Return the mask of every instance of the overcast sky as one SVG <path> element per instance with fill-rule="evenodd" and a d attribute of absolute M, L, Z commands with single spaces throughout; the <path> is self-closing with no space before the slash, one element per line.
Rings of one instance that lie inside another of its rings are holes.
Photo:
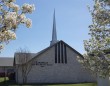
<path fill-rule="evenodd" d="M 34 14 L 27 15 L 28 17 L 32 19 L 33 24 L 31 28 L 29 29 L 24 26 L 26 25 L 20 25 L 17 31 L 17 39 L 13 41 L 10 41 L 10 43 L 4 47 L 6 48 L 1 52 L 0 57 L 13 57 L 15 52 L 20 48 L 26 48 L 30 50 L 30 52 L 35 53 L 36 53 L 45 48 L 49 46 L 52 36 L 53 15 L 53 13 L 55 8 L 56 14 L 56 22 L 57 34 L 58 40 L 62 40 L 68 44 L 82 54 L 84 54 L 85 53 L 83 44 L 83 40 L 85 40 L 89 38 L 88 33 L 89 30 L 88 27 L 91 23 L 91 16 L 87 8 L 87 5 L 93 6 L 93 1 L 91 0 L 16 0 L 19 5 L 21 5 L 24 3 L 26 3 L 35 4 L 36 8 L 36 10 L 32 13 Z"/>

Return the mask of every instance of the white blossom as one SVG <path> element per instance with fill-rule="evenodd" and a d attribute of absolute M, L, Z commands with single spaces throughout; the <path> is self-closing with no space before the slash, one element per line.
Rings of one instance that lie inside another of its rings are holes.
<path fill-rule="evenodd" d="M 24 13 L 20 15 L 19 16 L 19 20 L 23 23 L 25 23 L 26 19 L 26 17 Z"/>
<path fill-rule="evenodd" d="M 4 47 L 4 45 L 2 44 L 0 44 L 0 49 L 1 51 Z"/>
<path fill-rule="evenodd" d="M 33 13 L 31 12 L 35 10 L 35 6 L 33 5 L 27 4 L 25 3 L 22 7 L 23 12 L 26 13 Z"/>
<path fill-rule="evenodd" d="M 26 24 L 27 29 L 28 28 L 32 26 L 32 22 L 31 19 L 27 18 L 29 19 L 26 19 L 26 23 L 25 21 Z"/>
<path fill-rule="evenodd" d="M 16 34 L 15 33 L 11 33 L 11 39 L 14 40 L 16 39 Z"/>
<path fill-rule="evenodd" d="M 12 21 L 16 19 L 17 17 L 17 13 L 15 12 L 8 12 L 5 16 L 5 20 Z"/>
<path fill-rule="evenodd" d="M 17 0 L 8 0 L 11 2 L 15 2 Z"/>
<path fill-rule="evenodd" d="M 1 5 L 0 7 L 0 11 L 3 9 Z"/>
<path fill-rule="evenodd" d="M 26 27 L 29 27 L 27 28 L 31 27 L 32 23 L 31 19 L 27 18 L 26 17 L 26 13 L 31 13 L 35 10 L 35 6 L 34 5 L 26 4 L 25 4 L 22 6 L 21 7 L 14 2 L 17 0 L 1 0 L 0 11 L 1 12 L 0 17 L 0 52 L 3 48 L 3 45 L 7 44 L 7 42 L 8 44 L 10 40 L 12 40 L 16 39 L 16 33 L 17 27 L 21 24 L 26 24 Z"/>
<path fill-rule="evenodd" d="M 0 16 L 0 23 L 2 23 L 2 16 Z"/>
<path fill-rule="evenodd" d="M 102 77 L 106 77 L 106 76 L 110 75 L 110 65 L 109 67 L 110 63 L 110 0 L 94 0 L 93 10 L 90 10 L 92 17 L 92 22 L 94 22 L 90 25 L 89 26 L 90 31 L 89 34 L 92 37 L 88 40 L 85 40 L 84 43 L 84 47 L 86 52 L 88 52 L 84 55 L 84 59 L 78 58 L 79 59 L 78 61 L 86 68 L 90 70 L 95 74 L 97 74 Z"/>
<path fill-rule="evenodd" d="M 15 11 L 16 13 L 19 9 L 20 11 L 20 9 L 19 5 L 15 5 L 12 7 Z"/>

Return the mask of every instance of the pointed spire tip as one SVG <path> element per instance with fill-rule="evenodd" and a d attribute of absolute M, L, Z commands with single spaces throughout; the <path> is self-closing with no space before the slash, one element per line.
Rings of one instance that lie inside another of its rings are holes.
<path fill-rule="evenodd" d="M 52 36 L 52 40 L 50 45 L 52 45 L 57 42 L 57 35 L 56 28 L 56 24 L 55 13 L 55 9 L 54 9 L 53 22 L 53 27 Z"/>

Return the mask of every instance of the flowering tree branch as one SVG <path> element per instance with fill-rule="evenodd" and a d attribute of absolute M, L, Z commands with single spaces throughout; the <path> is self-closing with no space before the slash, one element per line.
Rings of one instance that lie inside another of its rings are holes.
<path fill-rule="evenodd" d="M 102 77 L 107 77 L 105 76 L 110 75 L 110 1 L 108 0 L 93 0 L 94 2 L 93 10 L 91 10 L 89 9 L 92 16 L 92 21 L 93 23 L 89 26 L 90 30 L 89 35 L 92 37 L 88 40 L 84 40 L 84 45 L 85 51 L 87 51 L 86 55 L 85 53 L 84 55 L 84 59 L 82 59 L 78 57 L 78 61 L 84 65 L 84 67 L 90 70 L 94 73 L 97 74 Z"/>
<path fill-rule="evenodd" d="M 4 44 L 10 43 L 8 42 L 11 40 L 17 39 L 16 38 L 16 33 L 15 35 L 16 30 L 20 24 L 26 24 L 26 27 L 29 28 L 31 27 L 32 23 L 31 19 L 27 18 L 26 19 L 26 14 L 29 14 L 27 13 L 31 14 L 35 9 L 34 5 L 26 4 L 26 3 L 21 7 L 15 3 L 15 0 L 0 0 L 0 51 L 4 48 Z"/>

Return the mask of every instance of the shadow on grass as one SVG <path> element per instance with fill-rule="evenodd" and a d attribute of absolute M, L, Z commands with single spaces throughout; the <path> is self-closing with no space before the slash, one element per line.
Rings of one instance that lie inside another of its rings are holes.
<path fill-rule="evenodd" d="M 21 85 L 16 83 L 15 81 L 5 80 L 7 81 L 0 82 L 0 86 L 47 86 L 49 85 L 39 84 L 32 84 L 30 85 L 31 84 L 28 85 L 24 84 L 26 85 L 22 85 L 21 83 Z"/>
<path fill-rule="evenodd" d="M 0 86 L 98 86 L 94 83 L 84 83 L 76 84 L 72 84 L 66 83 L 68 84 L 64 83 L 66 84 L 62 83 L 64 84 L 57 84 L 59 83 L 54 84 L 56 83 L 52 84 L 41 84 L 43 83 L 35 84 L 31 84 L 25 85 L 27 84 L 23 85 L 20 85 L 18 84 L 14 81 L 7 80 L 7 81 L 0 82 Z"/>
<path fill-rule="evenodd" d="M 0 82 L 0 86 L 12 86 L 16 85 L 15 81 L 5 80 L 7 81 Z"/>

